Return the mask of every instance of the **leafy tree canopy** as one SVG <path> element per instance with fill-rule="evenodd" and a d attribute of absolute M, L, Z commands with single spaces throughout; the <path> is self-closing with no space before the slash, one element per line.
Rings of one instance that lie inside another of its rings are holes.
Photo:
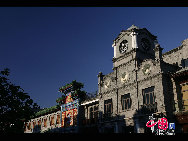
<path fill-rule="evenodd" d="M 23 89 L 19 86 L 17 86 L 11 83 L 8 78 L 10 72 L 8 68 L 7 68 L 2 71 L 0 71 L 0 132 L 3 133 L 23 133 L 23 127 L 24 121 L 30 119 L 30 118 L 34 113 L 34 112 L 40 108 L 37 104 L 33 102 L 33 101 L 27 93 L 25 93 Z"/>
<path fill-rule="evenodd" d="M 78 98 L 82 101 L 86 99 L 86 92 L 82 90 L 81 90 L 84 86 L 84 84 L 80 82 L 78 82 L 75 80 L 74 80 L 70 83 L 66 84 L 66 85 L 59 88 L 59 92 L 63 93 L 62 94 L 61 97 L 60 97 L 55 101 L 61 105 L 62 104 L 64 104 L 66 98 L 66 94 L 70 92 L 71 92 L 71 95 L 74 100 Z"/>

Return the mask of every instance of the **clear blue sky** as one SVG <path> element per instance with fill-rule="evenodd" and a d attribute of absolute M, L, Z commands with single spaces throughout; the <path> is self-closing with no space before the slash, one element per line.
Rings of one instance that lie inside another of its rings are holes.
<path fill-rule="evenodd" d="M 73 80 L 81 81 L 85 85 L 84 90 L 88 92 L 94 92 L 97 88 L 97 76 L 99 71 L 101 71 L 105 74 L 112 72 L 112 64 L 113 50 L 112 46 L 113 40 L 117 37 L 121 30 L 125 30 L 133 24 L 141 28 L 147 28 L 152 34 L 157 36 L 160 44 L 164 49 L 163 52 L 168 51 L 181 45 L 181 41 L 188 38 L 188 20 L 187 16 L 188 12 L 188 8 L 181 8 L 141 7 L 118 7 L 116 8 L 110 7 L 29 7 L 0 7 L 0 70 L 6 67 L 11 69 L 10 80 L 15 84 L 20 86 L 30 95 L 33 100 L 39 104 L 42 108 L 56 105 L 56 99 L 62 95 L 58 91 L 59 87 L 71 82 Z"/>

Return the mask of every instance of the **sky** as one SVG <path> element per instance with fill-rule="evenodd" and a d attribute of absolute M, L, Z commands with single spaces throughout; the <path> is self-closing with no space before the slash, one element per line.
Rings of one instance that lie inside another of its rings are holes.
<path fill-rule="evenodd" d="M 188 20 L 187 15 L 188 11 L 188 7 L 103 7 L 0 7 L 0 70 L 7 68 L 11 69 L 9 78 L 12 83 L 19 86 L 24 89 L 24 92 L 28 93 L 33 100 L 42 108 L 50 107 L 56 105 L 56 99 L 62 95 L 58 92 L 59 88 L 75 80 L 82 82 L 84 86 L 83 90 L 89 92 L 93 92 L 97 90 L 97 76 L 100 71 L 106 74 L 112 72 L 113 62 L 112 64 L 113 52 L 112 43 L 122 30 L 125 30 L 133 24 L 141 28 L 147 28 L 153 35 L 157 36 L 158 41 L 162 48 L 164 48 L 163 53 L 179 46 L 183 40 L 188 38 Z"/>

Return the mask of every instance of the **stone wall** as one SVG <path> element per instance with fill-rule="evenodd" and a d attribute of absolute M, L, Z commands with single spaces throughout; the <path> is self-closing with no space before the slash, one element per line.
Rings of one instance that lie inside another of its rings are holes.
<path fill-rule="evenodd" d="M 60 118 L 60 115 L 60 111 L 58 111 L 53 113 L 52 113 L 42 116 L 32 119 L 25 123 L 25 129 L 24 133 L 36 133 L 48 131 L 50 129 L 54 129 L 54 131 L 61 127 L 60 120 L 60 119 L 59 117 L 59 123 L 57 123 L 57 118 L 58 114 Z M 53 117 L 54 123 L 53 125 L 51 124 L 50 123 L 52 119 Z M 46 119 L 46 127 L 44 123 L 44 122 Z M 37 124 L 40 122 L 38 121 L 41 121 L 41 125 Z M 35 123 L 35 127 L 34 125 L 33 123 Z M 30 127 L 29 129 L 29 125 L 30 123 Z"/>
<path fill-rule="evenodd" d="M 188 50 L 188 39 L 187 39 L 183 41 L 182 42 L 181 46 L 180 46 L 169 51 L 163 54 L 163 60 L 168 63 L 171 64 L 178 64 L 176 65 L 181 66 L 181 61 L 182 59 L 186 59 L 188 58 L 187 54 Z"/>

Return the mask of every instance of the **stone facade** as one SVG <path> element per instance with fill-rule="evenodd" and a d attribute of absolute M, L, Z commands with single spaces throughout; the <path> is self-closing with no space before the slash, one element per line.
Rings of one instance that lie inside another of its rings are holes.
<path fill-rule="evenodd" d="M 112 125 L 113 131 L 122 131 L 123 123 L 127 126 L 125 127 L 134 126 L 134 132 L 146 132 L 145 125 L 148 120 L 148 116 L 153 113 L 157 114 L 162 113 L 167 117 L 169 121 L 174 121 L 173 116 L 174 111 L 176 111 L 175 106 L 174 108 L 175 103 L 174 99 L 177 95 L 173 88 L 171 74 L 176 72 L 182 69 L 182 60 L 187 59 L 188 53 L 188 39 L 183 41 L 181 46 L 163 54 L 162 53 L 163 48 L 161 48 L 157 41 L 157 37 L 151 34 L 147 29 L 143 28 L 139 28 L 134 25 L 127 29 L 128 30 L 123 30 L 119 35 L 114 41 L 113 46 L 114 50 L 113 65 L 113 72 L 103 75 L 101 71 L 98 76 L 99 107 L 100 112 L 104 113 L 104 101 L 112 98 L 112 108 L 113 106 L 112 115 L 113 117 L 118 116 L 123 118 L 115 121 L 117 126 Z M 131 105 L 129 109 L 122 110 L 122 96 L 129 93 L 131 101 Z M 153 97 L 145 98 L 144 95 L 144 91 L 148 88 L 153 88 Z M 150 111 L 153 107 L 154 112 L 145 113 L 142 111 L 143 107 L 147 107 L 150 106 Z M 122 44 L 125 46 L 123 54 L 121 49 Z M 99 128 L 105 128 L 105 122 L 101 127 Z M 143 102 L 146 100 L 151 102 Z M 150 101 L 152 98 L 155 100 Z M 121 124 L 117 124 L 121 121 Z"/>
<path fill-rule="evenodd" d="M 163 54 L 163 60 L 168 63 L 171 64 L 175 64 L 179 66 L 182 66 L 182 59 L 187 59 L 187 55 L 188 49 L 187 47 L 188 43 L 188 39 L 187 39 L 183 41 L 182 42 L 181 46 L 178 47 L 167 52 Z"/>
<path fill-rule="evenodd" d="M 184 40 L 180 46 L 163 54 L 162 52 L 163 48 L 158 44 L 157 37 L 153 35 L 145 28 L 139 28 L 133 24 L 131 27 L 126 30 L 122 30 L 118 37 L 113 41 L 114 55 L 112 60 L 113 66 L 113 71 L 110 73 L 105 75 L 100 71 L 98 75 L 98 93 L 96 97 L 82 102 L 79 107 L 79 132 L 122 133 L 146 133 L 152 131 L 146 127 L 147 120 L 149 122 L 149 117 L 153 114 L 157 116 L 162 115 L 168 119 L 168 122 L 176 122 L 177 132 L 188 132 L 188 125 L 187 116 L 188 104 L 187 106 L 188 100 L 188 39 Z M 30 122 L 39 120 L 39 118 L 30 120 Z M 51 128 L 48 123 L 47 127 L 41 130 L 46 130 L 48 127 Z M 48 119 L 49 115 L 44 116 Z M 55 124 L 55 126 L 60 127 L 59 125 Z M 53 114 L 57 115 L 58 112 Z"/>

